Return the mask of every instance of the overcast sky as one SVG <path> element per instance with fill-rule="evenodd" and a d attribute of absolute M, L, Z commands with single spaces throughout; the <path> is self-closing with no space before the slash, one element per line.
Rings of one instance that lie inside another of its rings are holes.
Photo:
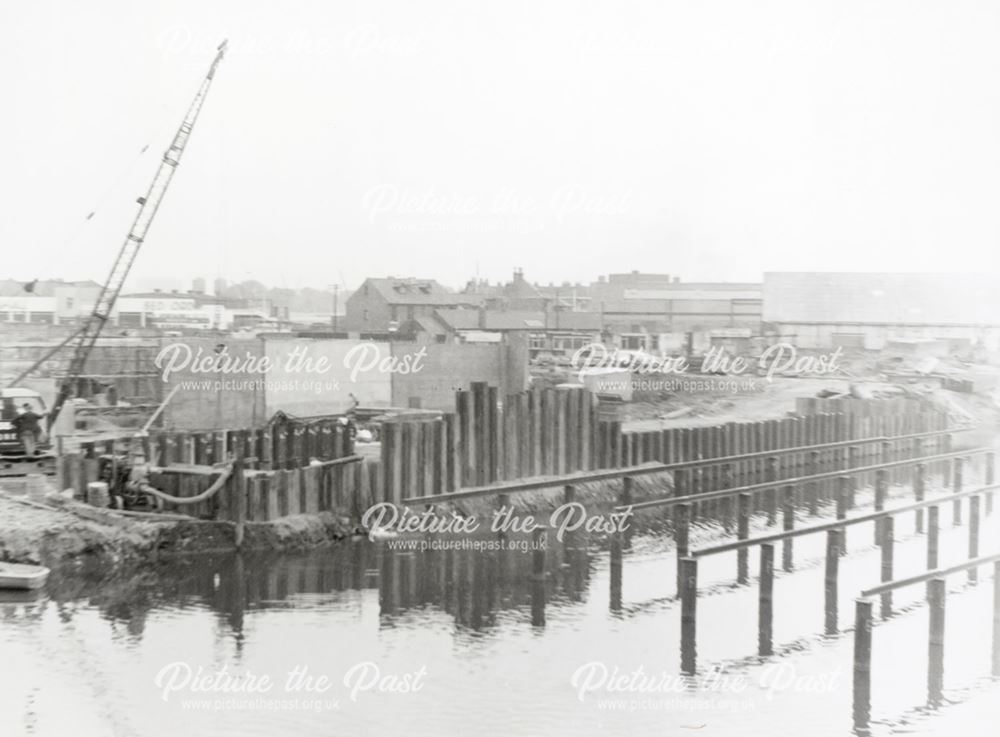
<path fill-rule="evenodd" d="M 104 278 L 159 159 L 223 37 L 231 43 L 187 152 L 130 279 L 129 287 L 186 286 L 192 276 L 258 279 L 274 286 L 355 286 L 367 275 L 420 275 L 458 286 L 472 276 L 505 280 L 516 265 L 535 281 L 590 281 L 602 273 L 635 269 L 677 274 L 687 280 L 754 280 L 765 270 L 995 271 L 1000 233 L 1000 4 L 995 2 L 670 0 L 519 2 L 297 0 L 17 2 L 0 3 L 0 67 L 6 99 L 0 129 L 5 148 L 0 185 L 5 215 L 0 221 L 0 277 Z"/>

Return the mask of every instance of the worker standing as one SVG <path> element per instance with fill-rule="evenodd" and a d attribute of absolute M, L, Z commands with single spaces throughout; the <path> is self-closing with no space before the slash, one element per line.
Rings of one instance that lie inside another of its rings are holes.
<path fill-rule="evenodd" d="M 346 414 L 346 424 L 348 428 L 350 437 L 355 438 L 357 434 L 357 410 L 359 406 L 359 401 L 353 393 L 349 393 L 349 405 Z"/>
<path fill-rule="evenodd" d="M 26 456 L 35 456 L 38 436 L 40 428 L 40 416 L 33 411 L 30 404 L 26 403 L 23 406 L 23 411 L 11 422 L 14 428 L 18 438 L 22 445 Z"/>

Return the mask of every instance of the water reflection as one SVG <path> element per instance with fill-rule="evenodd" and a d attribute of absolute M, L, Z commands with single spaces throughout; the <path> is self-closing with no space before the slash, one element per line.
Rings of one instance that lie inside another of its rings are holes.
<path fill-rule="evenodd" d="M 178 609 L 201 607 L 214 611 L 223 630 L 234 638 L 238 651 L 243 647 L 246 614 L 253 610 L 320 607 L 335 602 L 340 592 L 378 589 L 380 628 L 392 628 L 410 612 L 433 607 L 450 615 L 458 627 L 485 633 L 496 627 L 500 613 L 524 611 L 535 628 L 545 628 L 545 607 L 581 603 L 586 599 L 594 558 L 599 553 L 572 535 L 560 544 L 550 534 L 544 557 L 544 576 L 534 573 L 539 562 L 530 550 L 508 548 L 484 552 L 472 549 L 393 551 L 389 543 L 355 539 L 327 549 L 300 555 L 205 555 L 151 564 L 108 569 L 91 563 L 54 569 L 45 594 L 9 592 L 0 597 L 0 615 L 5 619 L 39 619 L 49 606 L 56 608 L 62 621 L 70 621 L 79 607 L 96 608 L 121 637 L 141 639 L 149 613 L 155 608 Z"/>

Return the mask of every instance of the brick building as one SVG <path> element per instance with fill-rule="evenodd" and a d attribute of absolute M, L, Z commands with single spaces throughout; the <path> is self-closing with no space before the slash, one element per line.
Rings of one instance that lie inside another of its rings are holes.
<path fill-rule="evenodd" d="M 383 278 L 368 278 L 346 301 L 345 330 L 364 333 L 379 332 L 391 332 L 397 330 L 402 323 L 422 317 L 430 317 L 438 308 L 475 308 L 483 302 L 480 296 L 451 292 L 434 280 L 424 279 L 387 277 Z"/>

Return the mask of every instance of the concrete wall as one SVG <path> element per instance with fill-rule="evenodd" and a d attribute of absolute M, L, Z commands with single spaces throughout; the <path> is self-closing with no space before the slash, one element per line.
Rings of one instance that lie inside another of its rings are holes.
<path fill-rule="evenodd" d="M 165 341 L 161 354 L 161 369 L 174 364 L 179 367 L 170 374 L 163 388 L 165 397 L 175 387 L 181 387 L 164 409 L 164 429 L 190 430 L 205 429 L 238 428 L 258 426 L 266 420 L 263 384 L 265 376 L 258 371 L 240 371 L 220 372 L 192 369 L 199 358 L 213 357 L 218 346 L 225 346 L 227 355 L 234 359 L 258 361 L 264 354 L 263 342 L 259 340 L 183 337 L 169 343 Z M 189 352 L 192 359 L 187 366 L 180 366 Z M 180 344 L 185 348 L 172 348 Z M 221 365 L 209 363 L 208 367 Z"/>
<path fill-rule="evenodd" d="M 424 408 L 454 411 L 454 391 L 467 388 L 472 381 L 484 381 L 499 387 L 501 397 L 525 389 L 527 382 L 527 337 L 515 333 L 499 344 L 449 344 L 406 342 L 391 343 L 355 340 L 320 340 L 301 338 L 275 338 L 223 341 L 227 356 L 245 364 L 252 359 L 259 370 L 262 357 L 268 360 L 267 372 L 246 370 L 222 372 L 193 369 L 190 364 L 175 368 L 164 386 L 164 395 L 176 386 L 182 387 L 168 405 L 164 415 L 165 427 L 183 430 L 230 428 L 260 426 L 279 410 L 297 416 L 343 413 L 350 405 L 352 392 L 363 407 L 407 407 L 417 402 Z M 184 346 L 176 355 L 212 361 L 221 340 L 213 338 L 180 338 L 175 342 Z"/>
<path fill-rule="evenodd" d="M 451 412 L 455 410 L 454 394 L 457 389 L 468 389 L 470 382 L 483 381 L 499 388 L 500 397 L 523 390 L 527 380 L 527 341 L 520 336 L 515 336 L 502 343 L 478 344 L 446 344 L 392 343 L 394 357 L 401 358 L 422 351 L 421 370 L 409 374 L 397 373 L 392 375 L 392 402 L 394 406 L 409 407 L 418 399 L 421 407 Z"/>
<path fill-rule="evenodd" d="M 268 417 L 279 410 L 298 416 L 343 413 L 351 404 L 349 394 L 353 393 L 361 405 L 370 407 L 389 406 L 391 399 L 392 354 L 388 343 L 356 340 L 289 339 L 267 339 L 265 343 L 266 354 L 271 363 L 266 392 L 265 408 Z"/>

